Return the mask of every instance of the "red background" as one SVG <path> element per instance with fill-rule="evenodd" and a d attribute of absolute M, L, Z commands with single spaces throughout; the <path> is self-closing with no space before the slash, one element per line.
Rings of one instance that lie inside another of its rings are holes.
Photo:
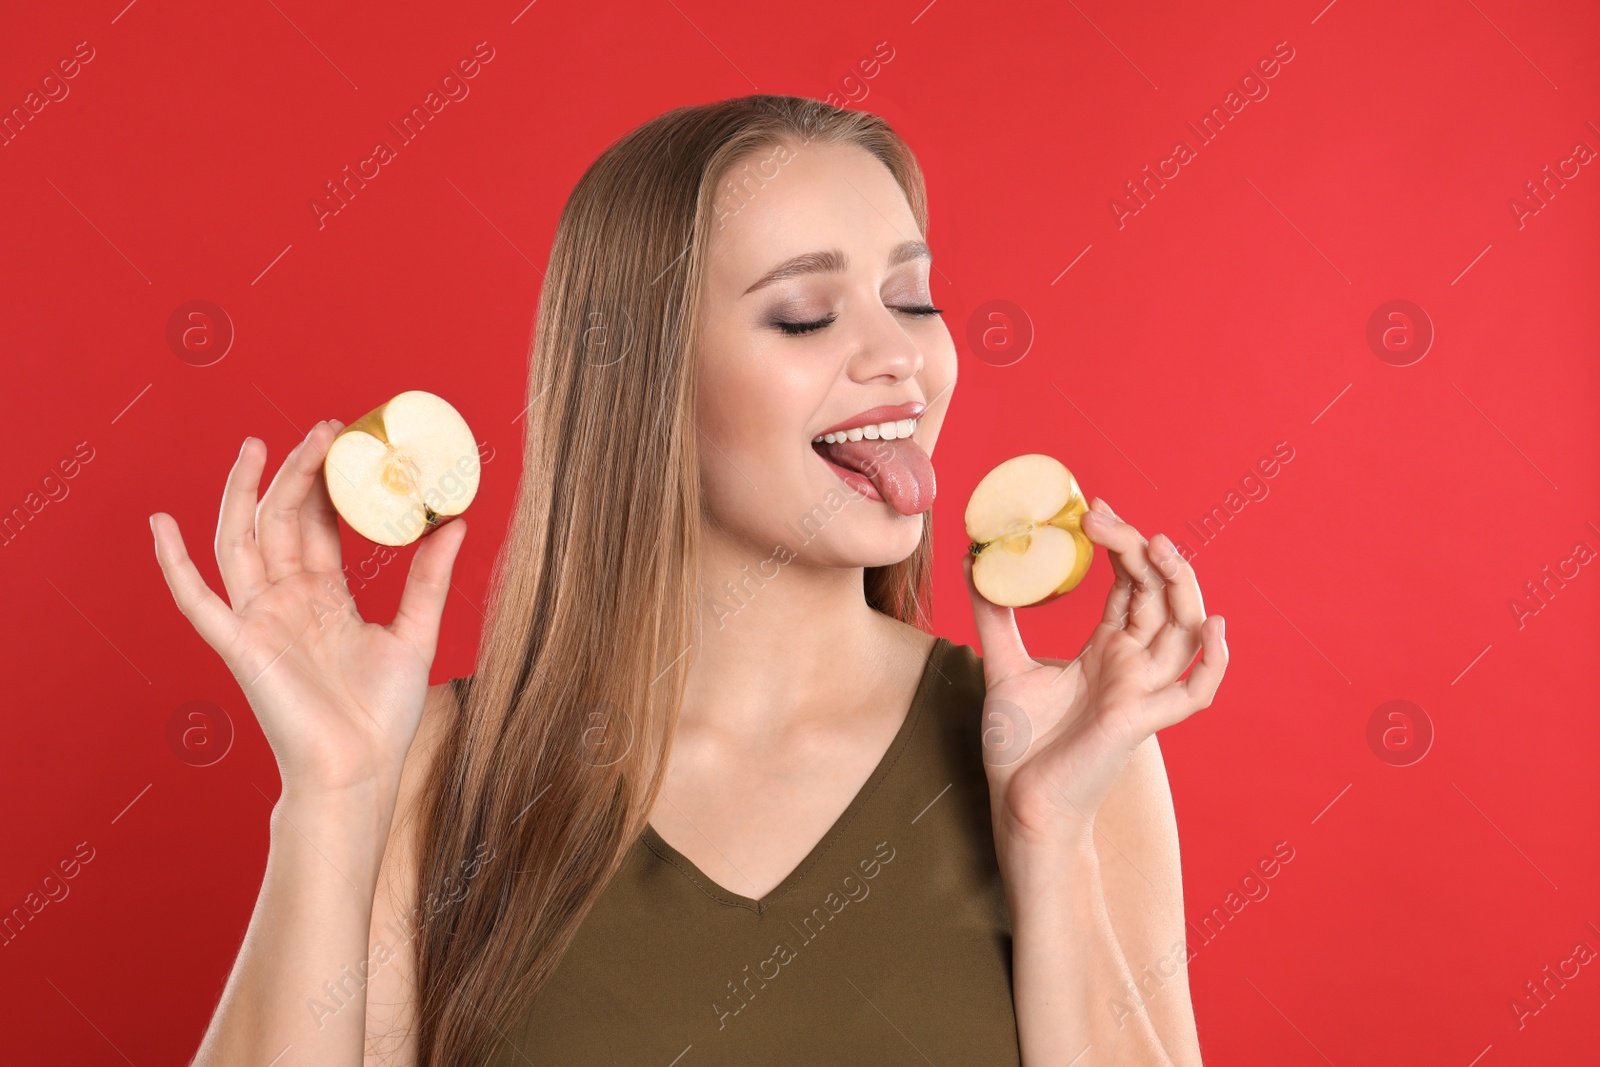
<path fill-rule="evenodd" d="M 582 169 L 616 137 L 666 108 L 761 90 L 850 99 L 887 117 L 920 154 L 930 185 L 935 294 L 962 352 L 961 380 L 938 452 L 936 623 L 941 634 L 976 643 L 960 575 L 961 507 L 980 474 L 1013 453 L 1050 451 L 1148 536 L 1164 530 L 1193 549 L 1209 611 L 1227 615 L 1233 665 L 1214 706 L 1161 735 L 1182 832 L 1187 915 L 1197 924 L 1281 841 L 1295 856 L 1211 942 L 1191 929 L 1193 996 L 1208 1064 L 1565 1064 L 1596 1061 L 1600 965 L 1592 962 L 1519 1026 L 1510 1002 L 1582 942 L 1600 951 L 1600 821 L 1593 661 L 1600 611 L 1600 547 L 1595 411 L 1600 164 L 1587 164 L 1520 225 L 1509 203 L 1582 142 L 1600 149 L 1599 9 L 1584 3 L 1455 2 L 1132 6 L 1093 0 L 986 7 L 954 0 L 761 6 L 715 0 L 328 7 L 299 0 L 217 6 L 112 0 L 67 11 L 33 4 L 11 13 L 0 44 L 0 106 L 8 112 L 85 39 L 95 56 L 0 154 L 5 231 L 2 513 L 69 491 L 8 532 L 0 556 L 9 696 L 0 793 L 5 835 L 0 910 L 10 911 L 85 840 L 95 857 L 0 953 L 1 1059 L 14 1063 L 177 1063 L 192 1053 L 237 950 L 262 874 L 276 767 L 233 678 L 176 610 L 154 559 L 146 516 L 168 510 L 219 592 L 210 546 L 223 479 L 247 433 L 267 440 L 271 468 L 315 420 L 355 417 L 409 387 L 448 395 L 492 452 L 447 611 L 434 680 L 470 671 L 486 580 L 517 476 L 528 345 L 541 272 L 560 206 Z M 469 89 L 321 229 L 308 205 L 482 40 L 495 50 Z M 1094 621 L 1110 575 L 1102 555 L 1079 595 L 1021 617 L 1036 654 L 1073 655 Z M 165 335 L 175 308 L 197 298 L 220 305 L 237 333 L 224 359 L 201 368 L 179 359 Z M 220 704 L 237 734 L 220 762 L 196 768 L 168 746 L 167 722 L 192 699 Z M 1395 367 L 1366 342 L 1368 318 L 1396 298 L 1419 305 L 1437 334 L 1421 361 Z M 1368 718 L 1396 698 L 1419 705 L 1435 736 L 1419 763 L 1392 766 L 1367 741 Z M 1283 41 L 1294 55 L 1210 145 L 1188 129 Z M 1035 334 L 1028 352 L 973 350 L 968 323 L 988 300 L 1010 300 Z M 1198 155 L 1120 228 L 1110 202 L 1183 137 Z M 367 618 L 391 617 L 410 549 L 356 593 Z M 1239 510 L 1208 543 L 1185 526 L 1219 506 Z M 83 441 L 94 453 L 64 483 L 49 478 Z M 1547 567 L 1568 569 L 1540 603 L 1525 594 Z M 1248 477 L 1277 447 L 1293 454 L 1266 479 Z M 351 573 L 372 549 L 346 531 Z M 861 77 L 879 41 L 894 58 Z"/>

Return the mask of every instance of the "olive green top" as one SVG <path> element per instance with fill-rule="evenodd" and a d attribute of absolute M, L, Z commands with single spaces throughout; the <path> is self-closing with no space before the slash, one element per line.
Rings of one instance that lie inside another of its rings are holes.
<path fill-rule="evenodd" d="M 1020 1065 L 1012 996 L 1010 919 L 995 855 L 979 733 L 984 689 L 981 660 L 972 648 L 937 637 L 907 715 L 877 767 L 826 835 L 781 883 L 757 901 L 719 887 L 647 825 L 582 926 L 543 994 L 511 1031 L 492 1062 L 497 1067 L 788 1065 Z"/>

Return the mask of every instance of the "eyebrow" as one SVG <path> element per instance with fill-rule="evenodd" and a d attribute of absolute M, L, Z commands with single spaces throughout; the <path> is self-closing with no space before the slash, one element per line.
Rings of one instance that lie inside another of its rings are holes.
<path fill-rule="evenodd" d="M 839 249 L 828 249 L 821 251 L 807 252 L 784 261 L 769 271 L 748 288 L 743 296 L 785 279 L 812 273 L 842 273 L 848 269 L 848 257 Z M 924 241 L 913 239 L 897 244 L 891 251 L 888 262 L 889 268 L 917 258 L 932 258 L 930 248 Z"/>

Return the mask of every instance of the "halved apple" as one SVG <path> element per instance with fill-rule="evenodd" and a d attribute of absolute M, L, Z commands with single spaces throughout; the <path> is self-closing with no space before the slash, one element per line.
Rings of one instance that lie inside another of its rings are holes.
<path fill-rule="evenodd" d="M 339 514 L 358 534 L 379 545 L 398 546 L 409 544 L 463 512 L 477 494 L 481 470 L 478 449 L 468 425 L 454 407 L 435 394 L 415 389 L 402 393 L 343 428 L 329 446 L 323 469 L 331 501 Z"/>
<path fill-rule="evenodd" d="M 971 493 L 965 514 L 965 526 L 973 558 L 973 581 L 979 593 L 998 606 L 1022 607 L 1046 603 L 1072 590 L 1086 575 L 1093 557 L 1093 544 L 1081 528 L 1081 518 L 1089 506 L 1072 473 L 1055 458 L 1041 454 L 1024 454 L 1002 462 L 983 477 Z"/>

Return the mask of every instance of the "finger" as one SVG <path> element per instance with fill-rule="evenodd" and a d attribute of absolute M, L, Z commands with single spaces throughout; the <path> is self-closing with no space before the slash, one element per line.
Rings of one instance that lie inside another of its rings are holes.
<path fill-rule="evenodd" d="M 1110 513 L 1109 508 L 1102 510 L 1092 507 L 1083 517 L 1083 530 L 1092 541 L 1102 545 L 1119 559 L 1133 585 L 1128 616 L 1123 628 L 1146 647 L 1167 621 L 1163 579 L 1148 558 L 1146 540 L 1135 528 Z"/>
<path fill-rule="evenodd" d="M 264 567 L 255 535 L 255 515 L 260 477 L 265 457 L 264 444 L 252 437 L 247 437 L 229 475 L 222 498 L 214 544 L 214 551 L 223 583 L 233 609 L 240 610 L 265 588 Z"/>
<path fill-rule="evenodd" d="M 326 458 L 327 447 L 344 424 L 337 420 L 329 420 L 332 433 L 321 448 L 316 471 L 301 513 L 301 530 L 303 565 L 308 570 L 324 573 L 337 573 L 343 581 L 340 535 L 336 512 L 331 502 L 323 464 Z"/>
<path fill-rule="evenodd" d="M 1114 573 L 1114 580 L 1108 593 L 1106 605 L 1102 617 L 1102 622 L 1120 630 L 1126 623 L 1134 587 L 1134 583 L 1115 553 L 1108 552 L 1107 557 Z M 1089 508 L 1114 517 L 1109 507 L 1102 499 L 1096 498 Z"/>
<path fill-rule="evenodd" d="M 323 429 L 325 422 L 318 422 L 287 456 L 257 507 L 255 519 L 256 536 L 260 546 L 267 581 L 274 582 L 304 570 L 302 559 L 303 546 L 300 514 L 320 463 L 321 449 L 312 447 L 312 441 Z"/>
<path fill-rule="evenodd" d="M 963 558 L 962 564 L 981 646 L 986 685 L 992 687 L 1013 676 L 1033 668 L 1034 662 L 1026 650 L 1015 622 L 1015 614 L 1013 608 L 996 605 L 985 598 L 978 592 L 972 577 L 973 557 L 970 553 Z"/>
<path fill-rule="evenodd" d="M 1152 562 L 1165 577 L 1169 623 L 1151 643 L 1149 650 L 1163 684 L 1180 676 L 1191 663 L 1200 642 L 1199 631 L 1206 618 L 1197 578 L 1191 565 L 1183 558 L 1167 535 L 1159 534 L 1150 540 L 1149 551 Z"/>
<path fill-rule="evenodd" d="M 167 513 L 155 513 L 150 519 L 156 555 L 169 588 L 179 609 L 209 646 L 220 653 L 231 646 L 240 626 L 239 618 L 209 587 L 189 557 L 176 521 Z"/>
<path fill-rule="evenodd" d="M 465 519 L 455 518 L 436 531 L 426 535 L 413 557 L 396 616 L 388 627 L 393 634 L 411 644 L 424 659 L 431 663 L 436 651 L 441 617 L 448 596 L 453 565 L 466 533 Z"/>
<path fill-rule="evenodd" d="M 1121 630 L 1127 625 L 1136 588 L 1136 584 L 1113 554 L 1108 554 L 1115 576 L 1112 584 L 1108 591 L 1106 604 L 1102 614 L 1102 624 Z"/>
<path fill-rule="evenodd" d="M 1225 619 L 1221 616 L 1212 616 L 1206 619 L 1200 630 L 1202 645 L 1202 659 L 1190 672 L 1186 679 L 1173 683 L 1154 695 L 1147 703 L 1149 719 L 1146 725 L 1151 732 L 1167 727 L 1185 719 L 1196 711 L 1210 707 L 1227 667 L 1229 656 L 1225 635 Z"/>

